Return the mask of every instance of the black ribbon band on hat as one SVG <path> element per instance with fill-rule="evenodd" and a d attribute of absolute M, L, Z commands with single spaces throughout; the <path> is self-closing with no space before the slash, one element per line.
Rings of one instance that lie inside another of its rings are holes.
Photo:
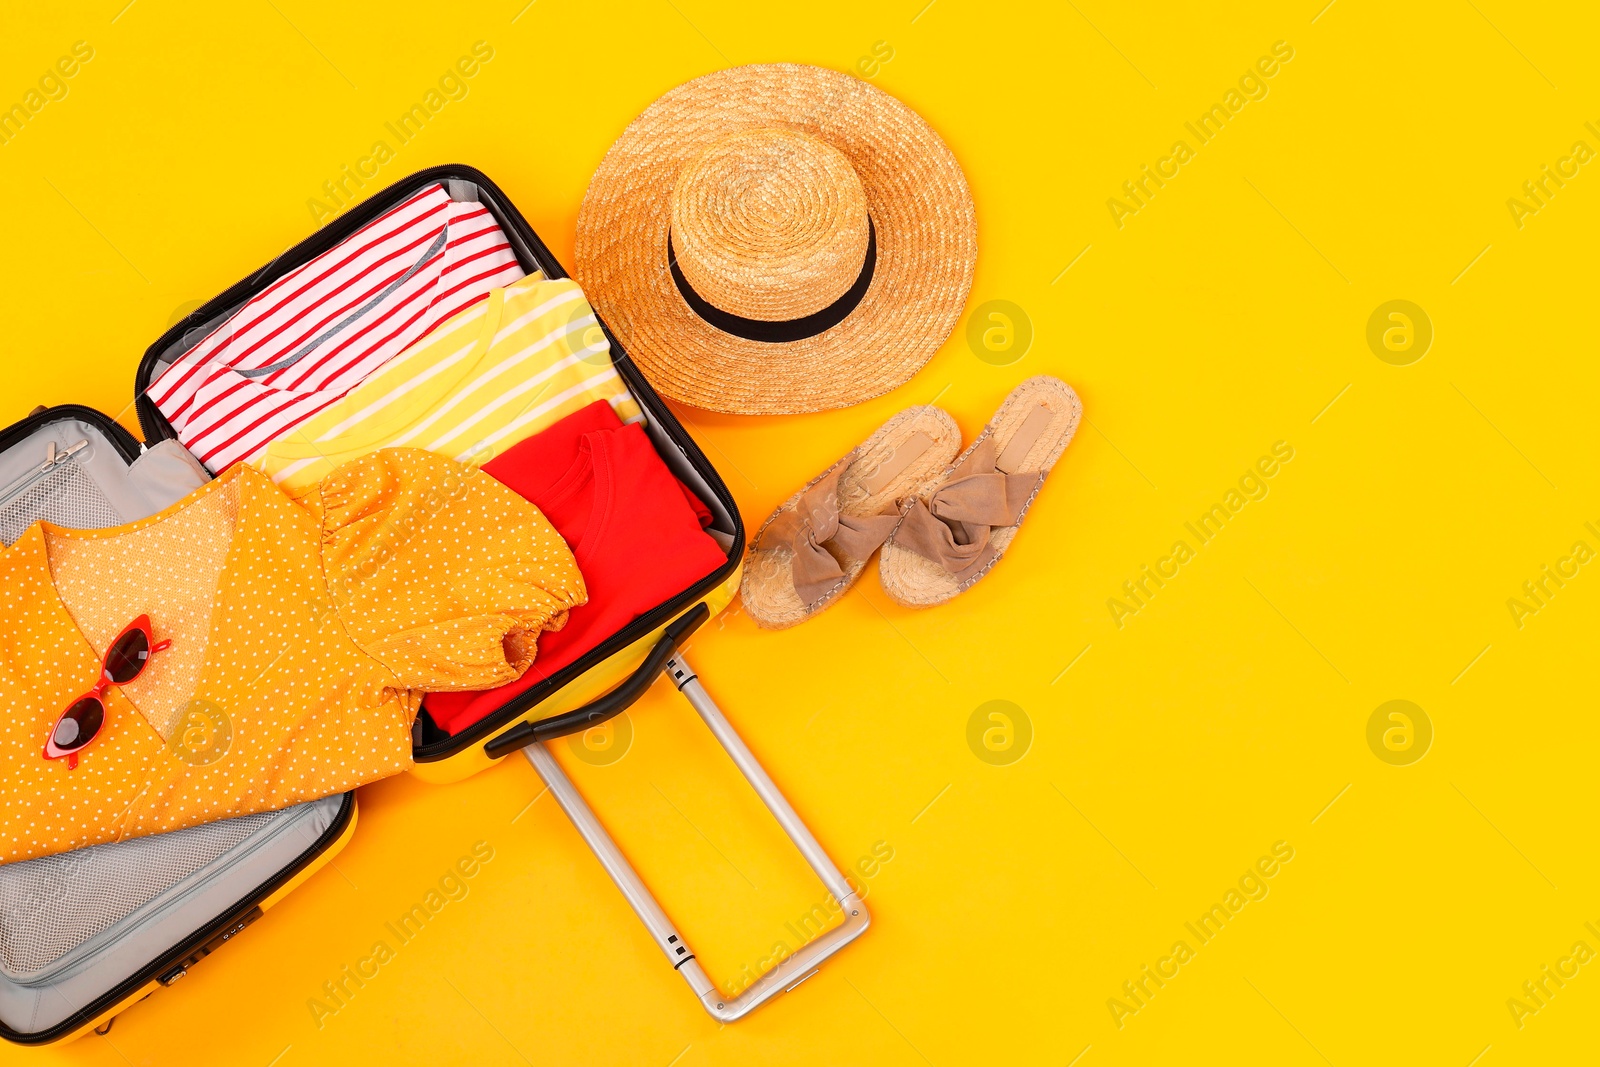
<path fill-rule="evenodd" d="M 858 306 L 868 290 L 875 270 L 876 256 L 875 228 L 869 218 L 869 240 L 861 270 L 854 284 L 833 303 L 819 311 L 797 319 L 771 321 L 746 318 L 719 309 L 702 298 L 687 281 L 678 264 L 670 230 L 668 234 L 669 269 L 677 288 L 691 309 L 704 321 L 722 331 L 752 341 L 775 343 L 798 341 L 817 335 L 839 324 Z"/>

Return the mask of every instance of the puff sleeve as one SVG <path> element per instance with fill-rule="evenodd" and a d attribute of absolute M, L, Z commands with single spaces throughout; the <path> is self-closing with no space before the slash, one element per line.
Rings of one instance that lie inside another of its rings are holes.
<path fill-rule="evenodd" d="M 518 679 L 534 660 L 539 632 L 561 628 L 570 608 L 586 603 L 586 589 L 570 548 L 536 507 L 482 472 L 422 449 L 384 449 L 343 465 L 328 474 L 303 503 L 319 518 L 323 572 L 336 613 L 352 639 L 391 675 L 398 687 L 427 691 L 487 689 Z"/>

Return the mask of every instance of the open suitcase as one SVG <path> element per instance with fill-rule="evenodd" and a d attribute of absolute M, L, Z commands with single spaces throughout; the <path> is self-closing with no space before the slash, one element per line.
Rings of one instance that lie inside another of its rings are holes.
<path fill-rule="evenodd" d="M 745 535 L 736 504 L 716 471 L 601 322 L 615 367 L 644 414 L 643 429 L 672 472 L 698 495 L 714 515 L 709 532 L 726 551 L 726 562 L 706 578 L 644 614 L 577 660 L 461 732 L 448 736 L 422 716 L 414 733 L 414 775 L 436 784 L 460 780 L 517 751 L 524 752 L 670 961 L 712 1016 L 730 1022 L 810 976 L 816 965 L 865 931 L 869 913 L 704 689 L 678 648 L 701 624 L 728 605 L 737 588 Z M 588 729 L 624 711 L 664 672 L 686 696 L 841 907 L 843 921 L 784 960 L 734 998 L 724 995 L 711 981 L 669 919 L 544 744 Z M 269 829 L 253 827 L 245 839 L 169 881 L 148 901 L 135 903 L 77 947 L 80 956 L 113 947 L 124 956 L 144 960 L 123 982 L 100 989 L 62 986 L 39 996 L 59 1004 L 49 1025 L 9 1007 L 7 945 L 0 945 L 0 1036 L 29 1045 L 69 1039 L 101 1025 L 161 984 L 169 984 L 328 860 L 354 829 L 354 793 L 267 815 L 271 836 L 309 843 L 290 860 L 285 845 L 270 854 L 283 862 L 268 875 L 265 860 L 250 866 L 233 862 Z M 137 410 L 147 450 L 180 449 L 172 427 L 144 393 L 166 365 L 180 357 L 265 287 L 328 250 L 420 190 L 439 182 L 453 200 L 481 203 L 499 223 L 523 269 L 555 280 L 568 275 L 514 206 L 488 178 L 469 166 L 449 165 L 418 172 L 375 195 L 184 318 L 147 350 L 136 375 Z M 0 435 L 0 457 L 48 424 L 79 422 L 85 428 L 60 431 L 76 441 L 95 428 L 97 454 L 115 452 L 127 465 L 139 461 L 142 447 L 114 422 L 88 409 L 63 407 L 37 414 Z M 58 870 L 39 875 L 61 899 L 77 899 L 79 857 L 230 825 L 219 823 L 28 863 L 60 861 Z M 173 942 L 175 930 L 206 910 L 188 903 L 195 896 L 218 900 L 243 887 L 230 905 Z M 115 511 L 91 525 L 107 526 L 130 520 Z M 78 519 L 42 513 L 33 517 L 69 524 Z M 81 962 L 61 963 L 47 972 L 67 974 Z M 23 980 L 46 984 L 54 979 L 20 971 Z M 225 869 L 228 891 L 210 891 Z M 297 830 L 280 829 L 293 816 Z"/>

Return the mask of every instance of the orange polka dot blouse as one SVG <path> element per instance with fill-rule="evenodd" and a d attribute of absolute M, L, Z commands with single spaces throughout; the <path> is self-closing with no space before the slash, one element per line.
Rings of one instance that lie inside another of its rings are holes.
<path fill-rule="evenodd" d="M 419 449 L 388 449 L 342 465 L 296 503 L 255 468 L 238 464 L 161 513 L 125 526 L 86 532 L 37 523 L 0 557 L 0 862 L 10 862 L 282 807 L 340 792 L 410 768 L 413 721 L 424 691 L 489 689 L 517 679 L 533 661 L 538 633 L 559 628 L 587 595 L 570 549 L 537 508 L 480 472 Z M 132 682 L 105 691 L 106 725 L 81 752 L 77 769 L 42 754 L 60 712 L 95 684 L 106 647 L 141 613 L 151 616 L 155 640 L 172 640 Z"/>

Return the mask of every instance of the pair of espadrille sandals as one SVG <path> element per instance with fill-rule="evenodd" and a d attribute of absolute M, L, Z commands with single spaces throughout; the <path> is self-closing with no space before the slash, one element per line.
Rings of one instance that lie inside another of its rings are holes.
<path fill-rule="evenodd" d="M 931 405 L 910 408 L 894 416 L 863 443 L 777 508 L 753 538 L 740 590 L 746 610 L 760 626 L 775 630 L 799 624 L 837 601 L 863 573 L 872 554 L 880 550 L 880 580 L 887 595 L 906 607 L 924 608 L 947 602 L 982 579 L 1006 552 L 1047 475 L 1071 441 L 1081 417 L 1081 403 L 1071 387 L 1055 377 L 1035 377 L 1014 388 L 976 439 L 962 451 L 960 430 L 949 413 Z"/>

